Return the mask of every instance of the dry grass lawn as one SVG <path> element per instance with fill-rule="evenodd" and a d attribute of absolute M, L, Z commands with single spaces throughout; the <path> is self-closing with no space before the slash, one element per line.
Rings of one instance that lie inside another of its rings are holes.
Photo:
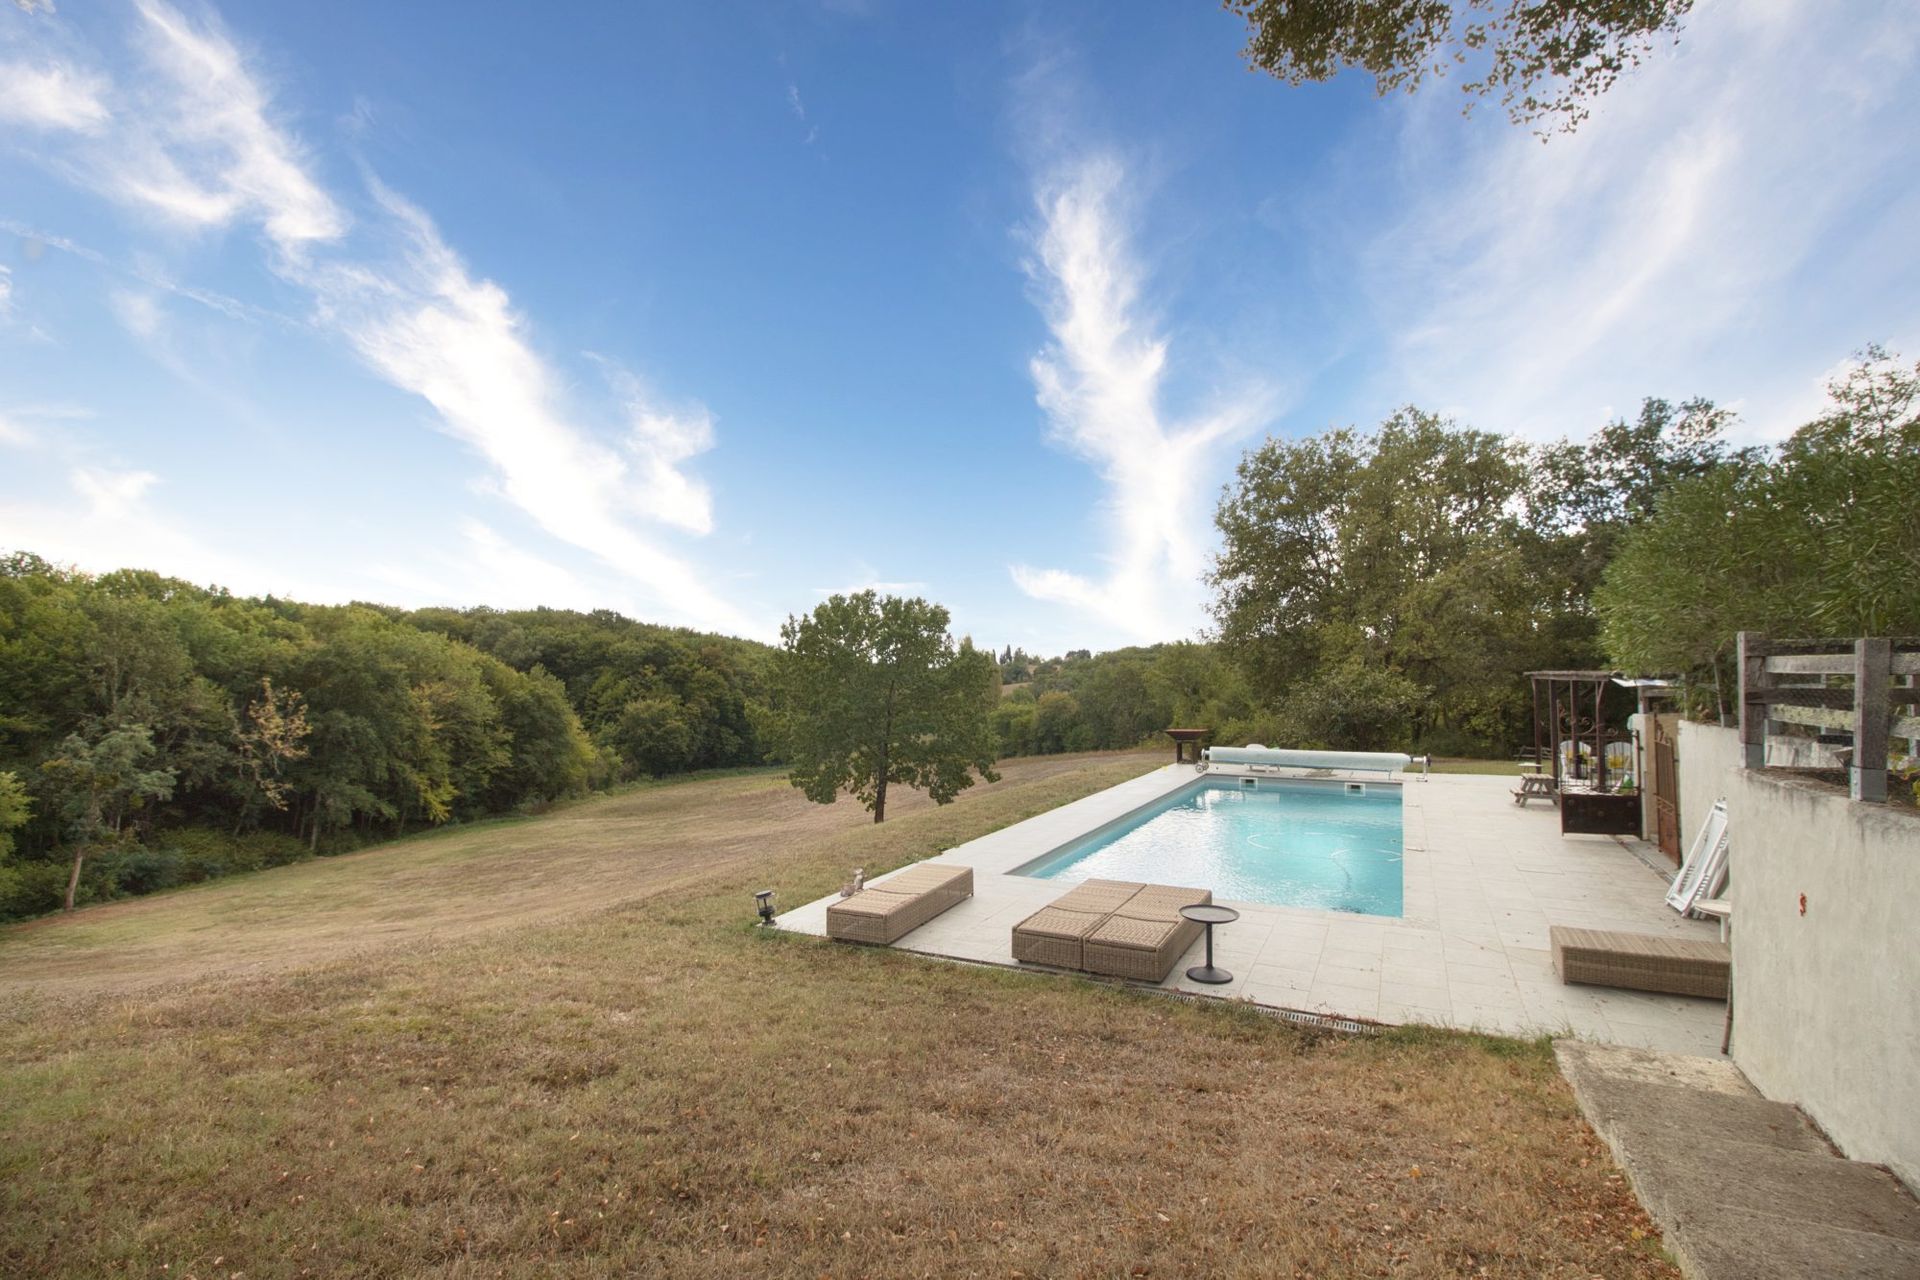
<path fill-rule="evenodd" d="M 1644 1217 L 1575 1107 L 1544 1046 L 1424 1031 L 1361 1039 L 1311 1035 L 1237 1006 L 1202 1006 L 1050 976 L 969 968 L 752 929 L 750 890 L 771 884 L 789 906 L 831 890 L 853 865 L 893 867 L 1158 765 L 1157 754 L 1009 763 L 1004 781 L 939 810 L 920 800 L 875 829 L 848 803 L 819 810 L 767 775 L 692 781 L 579 804 L 547 818 L 475 828 L 0 933 L 0 1274 L 27 1276 L 836 1276 L 1673 1276 Z"/>

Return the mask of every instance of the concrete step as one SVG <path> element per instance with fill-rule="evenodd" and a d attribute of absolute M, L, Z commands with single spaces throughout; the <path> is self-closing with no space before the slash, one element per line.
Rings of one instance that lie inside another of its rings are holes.
<path fill-rule="evenodd" d="M 1727 1061 L 1559 1041 L 1555 1053 L 1589 1121 L 1608 1144 L 1683 1270 L 1696 1280 L 1744 1280 L 1748 1277 L 1779 1277 L 1783 1280 L 1909 1280 L 1920 1275 L 1920 1204 L 1885 1168 L 1843 1159 L 1796 1108 L 1762 1098 Z"/>
<path fill-rule="evenodd" d="M 1920 1274 L 1920 1244 L 1886 1235 L 1811 1225 L 1800 1219 L 1782 1219 L 1772 1214 L 1723 1209 L 1716 1231 L 1688 1231 L 1682 1267 L 1691 1275 L 1716 1280 L 1766 1277 L 1772 1280 L 1911 1280 Z"/>
<path fill-rule="evenodd" d="M 1725 1142 L 1832 1157 L 1836 1155 L 1829 1143 L 1796 1107 L 1751 1094 L 1744 1095 L 1671 1084 L 1660 1084 L 1602 1076 L 1592 1079 L 1583 1102 L 1596 1129 L 1615 1124 L 1633 1124 L 1642 1128 L 1676 1126 Z"/>
<path fill-rule="evenodd" d="M 1779 1150 L 1756 1144 L 1733 1142 L 1672 1129 L 1619 1124 L 1609 1139 L 1627 1153 L 1626 1162 L 1638 1188 L 1644 1179 L 1643 1203 L 1656 1218 L 1684 1218 L 1705 1206 L 1767 1215 L 1785 1223 L 1822 1225 L 1920 1243 L 1920 1212 L 1903 1186 L 1883 1168 L 1819 1153 Z"/>

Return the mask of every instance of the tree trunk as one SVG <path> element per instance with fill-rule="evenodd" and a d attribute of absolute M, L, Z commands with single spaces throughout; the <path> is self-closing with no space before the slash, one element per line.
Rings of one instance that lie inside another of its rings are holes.
<path fill-rule="evenodd" d="M 65 897 L 64 908 L 68 913 L 74 910 L 78 884 L 82 871 L 85 854 L 85 845 L 80 845 L 75 848 L 74 859 Z"/>
<path fill-rule="evenodd" d="M 320 831 L 320 809 L 316 806 L 312 821 L 310 840 L 310 854 L 317 855 L 317 848 Z"/>
<path fill-rule="evenodd" d="M 886 793 L 889 779 L 891 738 L 894 715 L 894 696 L 897 682 L 890 678 L 887 693 L 884 735 L 880 755 L 874 814 L 874 822 L 878 824 L 884 821 Z"/>

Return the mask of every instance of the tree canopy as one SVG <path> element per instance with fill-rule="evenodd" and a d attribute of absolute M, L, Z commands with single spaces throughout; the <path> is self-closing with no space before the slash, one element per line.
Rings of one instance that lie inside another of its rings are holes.
<path fill-rule="evenodd" d="M 1382 96 L 1397 90 L 1415 91 L 1426 79 L 1458 70 L 1468 110 L 1479 99 L 1496 97 L 1515 123 L 1572 130 L 1591 112 L 1591 103 L 1644 58 L 1661 38 L 1675 38 L 1694 0 L 1225 0 L 1225 7 L 1244 18 L 1250 31 L 1244 54 L 1250 65 L 1293 85 L 1327 81 L 1349 66 L 1371 73 Z"/>
<path fill-rule="evenodd" d="M 843 790 L 855 796 L 883 822 L 889 786 L 896 783 L 924 790 L 938 803 L 947 803 L 979 777 L 994 781 L 995 740 L 990 717 L 999 686 L 993 658 L 964 639 L 956 645 L 948 630 L 948 611 L 923 600 L 864 593 L 832 596 L 806 617 L 790 617 L 781 630 L 784 645 L 777 675 L 791 780 L 815 803 L 832 803 Z"/>
<path fill-rule="evenodd" d="M 1908 365 L 1872 346 L 1829 387 L 1830 405 L 1771 454 L 1748 451 L 1728 466 L 1681 478 L 1658 496 L 1650 516 L 1624 536 L 1595 595 L 1607 653 L 1623 666 L 1680 673 L 1729 687 L 1736 633 L 1744 628 L 1779 635 L 1834 636 L 1920 634 L 1920 391 L 1920 364 Z"/>
<path fill-rule="evenodd" d="M 1273 439 L 1245 456 L 1217 511 L 1222 543 L 1211 572 L 1219 641 L 1246 674 L 1256 701 L 1270 709 L 1276 736 L 1292 744 L 1358 749 L 1418 745 L 1443 752 L 1503 753 L 1524 738 L 1527 705 L 1519 674 L 1529 669 L 1591 666 L 1600 656 L 1591 594 L 1621 532 L 1647 517 L 1663 493 L 1684 478 L 1707 474 L 1742 456 L 1723 440 L 1728 417 L 1707 403 L 1648 400 L 1635 420 L 1612 423 L 1586 442 L 1536 446 L 1471 428 L 1407 407 L 1367 434 L 1345 428 L 1304 440 Z"/>

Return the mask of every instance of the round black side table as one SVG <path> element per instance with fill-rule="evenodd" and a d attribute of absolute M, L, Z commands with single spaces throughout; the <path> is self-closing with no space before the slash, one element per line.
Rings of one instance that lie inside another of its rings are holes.
<path fill-rule="evenodd" d="M 1205 964 L 1187 969 L 1186 976 L 1192 981 L 1209 984 L 1224 984 L 1233 981 L 1232 973 L 1213 965 L 1213 929 L 1215 925 L 1232 923 L 1240 917 L 1236 909 L 1212 904 L 1196 904 L 1180 908 L 1180 915 L 1187 920 L 1203 924 L 1206 930 Z"/>

